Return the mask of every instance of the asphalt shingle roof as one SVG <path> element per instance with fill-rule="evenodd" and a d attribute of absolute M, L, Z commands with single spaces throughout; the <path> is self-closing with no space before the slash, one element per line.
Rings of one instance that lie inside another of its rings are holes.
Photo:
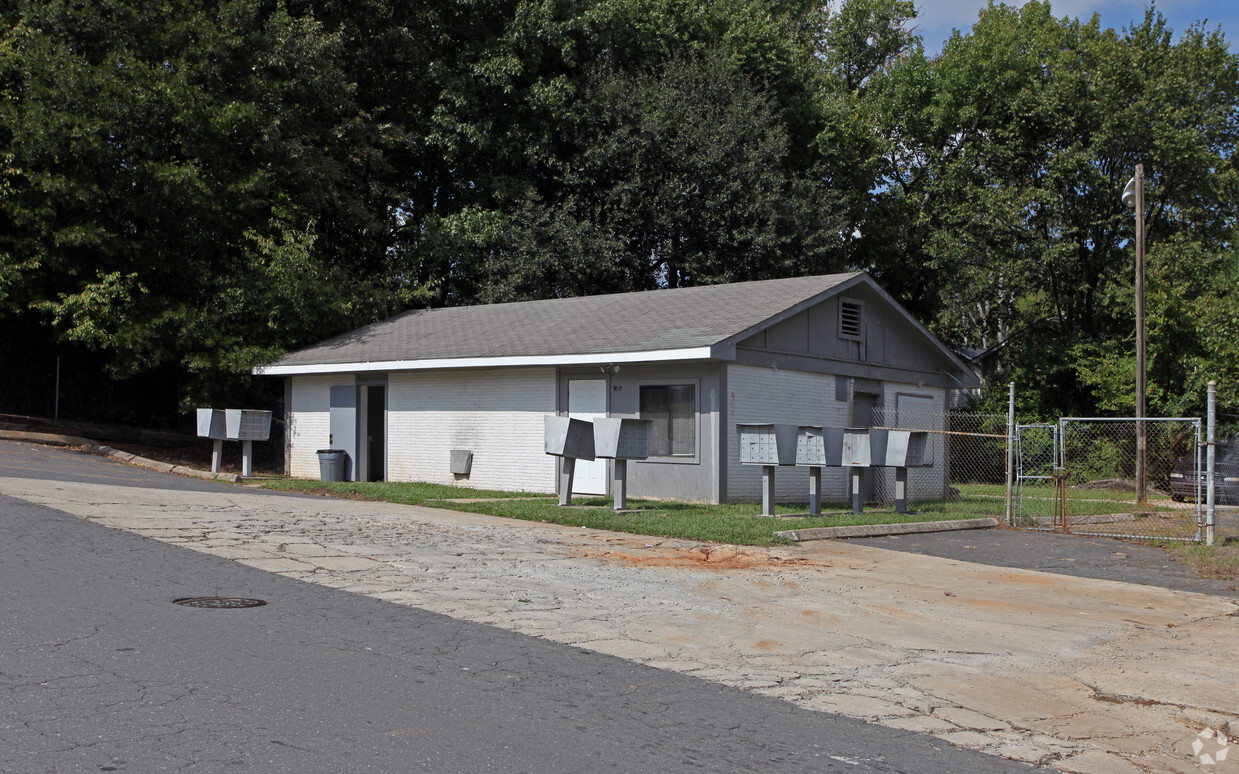
<path fill-rule="evenodd" d="M 410 311 L 284 355 L 273 366 L 409 361 L 433 359 L 624 353 L 712 346 L 753 328 L 783 311 L 820 295 L 862 274 L 853 273 L 536 301 Z"/>

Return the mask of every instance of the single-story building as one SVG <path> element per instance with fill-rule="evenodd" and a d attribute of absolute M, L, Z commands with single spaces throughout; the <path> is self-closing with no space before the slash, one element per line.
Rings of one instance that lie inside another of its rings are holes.
<path fill-rule="evenodd" d="M 544 415 L 643 417 L 654 421 L 650 459 L 627 465 L 630 495 L 713 502 L 760 500 L 761 469 L 740 464 L 736 425 L 755 421 L 870 427 L 876 407 L 888 418 L 909 412 L 941 416 L 952 390 L 978 387 L 977 376 L 864 272 L 514 303 L 410 311 L 290 353 L 254 372 L 286 378 L 286 468 L 293 477 L 318 478 L 317 450 L 331 447 L 348 451 L 347 479 L 459 483 L 478 488 L 556 493 L 557 459 L 544 454 Z M 609 461 L 578 462 L 574 493 L 609 494 Z M 909 484 L 915 498 L 945 494 L 945 462 L 939 437 L 934 468 L 920 471 Z M 783 468 L 777 477 L 777 497 L 802 502 L 807 498 L 807 471 Z M 451 473 L 451 450 L 472 451 L 472 467 L 467 475 Z M 844 472 L 826 470 L 824 495 L 844 493 Z"/>

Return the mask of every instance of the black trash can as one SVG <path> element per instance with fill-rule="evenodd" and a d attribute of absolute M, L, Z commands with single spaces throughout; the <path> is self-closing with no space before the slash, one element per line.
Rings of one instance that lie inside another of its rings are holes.
<path fill-rule="evenodd" d="M 320 467 L 320 480 L 326 482 L 341 482 L 346 480 L 347 458 L 347 451 L 338 449 L 325 449 L 317 451 Z"/>

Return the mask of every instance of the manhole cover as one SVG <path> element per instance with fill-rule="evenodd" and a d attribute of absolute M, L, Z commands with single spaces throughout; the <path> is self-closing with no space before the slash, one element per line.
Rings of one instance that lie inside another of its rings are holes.
<path fill-rule="evenodd" d="M 243 598 L 213 597 L 200 597 L 196 598 L 186 598 L 174 600 L 174 604 L 190 607 L 201 608 L 234 609 L 262 606 L 267 604 L 264 600 Z"/>

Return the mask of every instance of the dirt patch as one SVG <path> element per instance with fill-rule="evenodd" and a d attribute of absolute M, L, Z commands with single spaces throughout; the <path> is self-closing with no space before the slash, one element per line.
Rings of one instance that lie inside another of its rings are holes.
<path fill-rule="evenodd" d="M 760 549 L 724 545 L 720 546 L 698 546 L 689 548 L 669 547 L 650 547 L 646 549 L 608 550 L 582 549 L 581 555 L 616 563 L 647 567 L 689 567 L 720 570 L 782 570 L 797 569 L 809 566 L 829 566 L 829 563 L 815 562 L 800 558 L 782 557 Z"/>

